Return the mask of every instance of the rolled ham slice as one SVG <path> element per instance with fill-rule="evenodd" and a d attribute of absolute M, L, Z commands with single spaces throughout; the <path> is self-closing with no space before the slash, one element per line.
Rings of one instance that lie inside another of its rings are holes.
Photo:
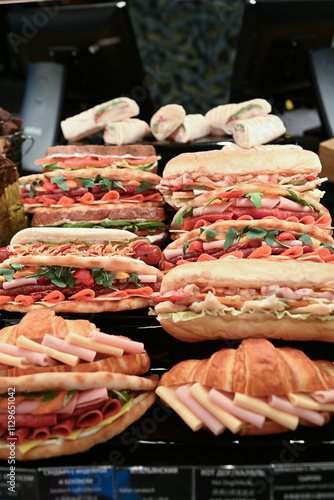
<path fill-rule="evenodd" d="M 78 428 L 87 428 L 95 426 L 102 422 L 103 418 L 103 415 L 101 411 L 97 409 L 93 410 L 86 412 L 85 411 L 82 415 L 78 416 L 76 422 L 75 427 Z"/>
<path fill-rule="evenodd" d="M 20 348 L 14 345 L 0 342 L 0 353 L 4 353 L 13 356 L 23 357 L 27 359 L 30 363 L 37 364 L 41 366 L 52 366 L 57 365 L 57 362 L 47 355 L 42 353 L 33 352 L 26 349 Z"/>
<path fill-rule="evenodd" d="M 260 428 L 262 427 L 265 421 L 265 416 L 259 414 L 249 410 L 239 407 L 232 402 L 233 395 L 229 395 L 215 389 L 210 389 L 208 395 L 208 399 L 222 408 L 228 412 L 247 422 L 248 422 L 257 427 Z"/>
<path fill-rule="evenodd" d="M 89 338 L 98 342 L 101 342 L 118 348 L 123 349 L 124 352 L 134 354 L 139 354 L 144 352 L 144 344 L 140 342 L 133 341 L 116 336 L 103 333 L 96 330 L 94 330 L 89 333 Z"/>
<path fill-rule="evenodd" d="M 278 116 L 274 115 L 266 115 L 262 116 L 258 116 L 251 118 L 237 121 L 233 129 L 233 139 L 236 144 L 244 148 L 250 148 L 258 145 L 265 144 L 283 135 L 286 131 L 284 124 Z"/>
<path fill-rule="evenodd" d="M 74 345 L 69 343 L 62 339 L 56 337 L 46 333 L 42 341 L 42 345 L 46 346 L 59 351 L 74 355 L 86 361 L 91 362 L 93 361 L 96 355 L 96 351 Z"/>
<path fill-rule="evenodd" d="M 122 406 L 120 402 L 117 398 L 109 398 L 109 400 L 103 404 L 100 408 L 101 413 L 102 412 L 104 419 L 108 418 L 115 415 L 120 411 Z"/>
<path fill-rule="evenodd" d="M 51 428 L 51 434 L 56 435 L 57 435 L 64 437 L 69 437 L 74 427 L 76 420 L 75 416 L 74 418 L 69 418 L 62 421 L 56 425 Z"/>
<path fill-rule="evenodd" d="M 152 133 L 156 139 L 160 141 L 164 140 L 170 136 L 183 122 L 185 118 L 186 114 L 185 109 L 181 105 L 175 104 L 167 104 L 156 111 L 152 117 L 150 121 L 150 128 Z"/>
<path fill-rule="evenodd" d="M 320 426 L 324 425 L 325 421 L 324 416 L 320 413 L 316 411 L 310 410 L 303 408 L 294 406 L 288 399 L 284 397 L 280 397 L 273 395 L 270 396 L 268 401 L 269 405 L 280 410 L 293 414 L 310 422 L 315 425 Z"/>
<path fill-rule="evenodd" d="M 45 426 L 41 427 L 37 427 L 33 429 L 29 435 L 28 439 L 33 440 L 46 440 L 49 438 L 50 434 L 50 428 Z"/>
<path fill-rule="evenodd" d="M 193 384 L 185 384 L 185 385 L 178 387 L 175 392 L 176 397 L 190 409 L 204 424 L 213 434 L 218 435 L 225 431 L 225 426 L 215 417 L 191 396 L 190 391 Z"/>
<path fill-rule="evenodd" d="M 193 141 L 206 136 L 210 134 L 210 127 L 209 123 L 205 117 L 201 114 L 190 114 L 185 116 L 183 123 L 176 129 L 170 137 L 170 138 L 176 142 L 183 143 Z"/>
<path fill-rule="evenodd" d="M 112 123 L 107 125 L 104 131 L 103 135 L 103 139 L 106 144 L 122 145 L 127 144 L 134 144 L 142 140 L 145 136 L 149 134 L 150 130 L 149 125 L 145 121 L 135 118 L 131 118 L 126 120 Z"/>
<path fill-rule="evenodd" d="M 321 391 L 321 390 L 310 393 L 308 395 L 320 403 L 334 403 L 334 389 L 329 389 L 331 390 Z"/>
<path fill-rule="evenodd" d="M 74 412 L 76 407 L 78 394 L 74 394 L 70 399 L 68 403 L 64 406 L 56 411 L 57 414 L 66 415 L 70 415 Z"/>
<path fill-rule="evenodd" d="M 39 407 L 41 403 L 40 400 L 31 400 L 27 399 L 22 401 L 17 404 L 15 409 L 16 413 L 30 414 L 31 413 Z"/>
<path fill-rule="evenodd" d="M 77 396 L 76 406 L 75 409 L 84 408 L 97 404 L 102 403 L 108 399 L 108 391 L 104 386 L 103 388 L 99 388 L 80 392 Z"/>

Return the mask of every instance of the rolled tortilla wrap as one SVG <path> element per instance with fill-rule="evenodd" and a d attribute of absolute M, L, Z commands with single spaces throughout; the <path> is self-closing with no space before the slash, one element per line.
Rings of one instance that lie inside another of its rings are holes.
<path fill-rule="evenodd" d="M 183 122 L 176 130 L 171 136 L 171 140 L 172 139 L 177 142 L 184 143 L 198 139 L 209 135 L 210 131 L 210 127 L 208 122 L 206 118 L 201 114 L 190 114 L 185 117 Z"/>
<path fill-rule="evenodd" d="M 127 144 L 133 144 L 141 140 L 151 131 L 149 126 L 144 120 L 133 118 L 122 121 L 112 123 L 106 126 L 103 136 L 104 142 L 108 144 L 114 144 L 118 145 Z"/>
<path fill-rule="evenodd" d="M 150 123 L 151 131 L 155 138 L 160 141 L 165 139 L 171 135 L 183 122 L 186 115 L 185 109 L 181 105 L 175 104 L 169 104 L 160 108 L 152 117 Z"/>
<path fill-rule="evenodd" d="M 286 131 L 284 124 L 278 116 L 274 115 L 267 115 L 265 116 L 258 116 L 244 120 L 240 120 L 235 124 L 233 132 L 233 138 L 236 144 L 240 146 L 240 147 L 249 148 L 267 143 L 283 135 Z"/>

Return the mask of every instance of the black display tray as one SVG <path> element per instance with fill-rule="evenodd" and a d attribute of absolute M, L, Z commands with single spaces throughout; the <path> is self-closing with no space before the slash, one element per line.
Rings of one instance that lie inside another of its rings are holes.
<path fill-rule="evenodd" d="M 194 465 L 209 466 L 231 464 L 238 465 L 329 461 L 334 459 L 334 421 L 320 428 L 300 426 L 295 432 L 290 431 L 282 434 L 259 436 L 244 436 L 234 435 L 228 431 L 217 437 L 204 429 L 194 434 L 175 413 L 158 399 L 145 415 L 120 435 L 83 453 L 36 461 L 17 462 L 17 466 L 28 468 L 70 466 L 103 465 L 120 466 L 143 465 Z M 148 315 L 148 308 L 139 310 L 114 313 L 86 314 L 61 314 L 66 319 L 86 319 L 92 322 L 102 331 L 109 334 L 124 335 L 144 343 L 151 360 L 151 373 L 161 374 L 176 363 L 184 359 L 202 359 L 208 357 L 217 350 L 224 347 L 236 348 L 239 342 L 235 340 L 219 341 L 209 341 L 198 343 L 184 343 L 170 336 L 163 330 L 155 317 Z M 334 344 L 313 341 L 307 342 L 285 342 L 277 340 L 273 342 L 277 347 L 287 345 L 303 350 L 311 359 L 325 359 L 334 361 Z M 23 314 L 1 311 L 0 316 L 0 328 L 18 323 Z"/>

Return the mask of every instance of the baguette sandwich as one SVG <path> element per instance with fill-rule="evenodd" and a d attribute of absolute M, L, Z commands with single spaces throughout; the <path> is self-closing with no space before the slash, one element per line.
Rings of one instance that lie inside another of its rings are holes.
<path fill-rule="evenodd" d="M 192 342 L 217 339 L 241 339 L 251 337 L 259 337 L 289 340 L 313 340 L 334 342 L 334 267 L 325 263 L 289 261 L 283 262 L 274 262 L 263 260 L 236 259 L 232 260 L 221 259 L 177 266 L 164 275 L 159 295 L 153 298 L 156 304 L 154 313 L 161 325 L 169 334 L 183 341 Z"/>
<path fill-rule="evenodd" d="M 91 322 L 80 320 L 66 320 L 55 316 L 54 311 L 30 311 L 22 320 L 23 325 L 7 327 L 0 331 L 0 356 L 3 364 L 0 378 L 1 394 L 0 403 L 2 410 L 0 414 L 0 459 L 7 459 L 10 454 L 10 446 L 15 446 L 15 459 L 20 460 L 32 460 L 82 452 L 119 434 L 142 415 L 154 403 L 156 382 L 153 378 L 140 376 L 150 368 L 150 361 L 143 344 L 124 337 L 102 333 Z M 41 321 L 42 325 L 36 329 L 35 324 Z M 12 418 L 15 409 L 15 426 Z"/>
<path fill-rule="evenodd" d="M 125 202 L 137 204 L 144 204 L 150 206 L 160 206 L 164 204 L 162 196 L 156 188 L 160 181 L 161 177 L 154 173 L 126 168 L 122 169 L 109 169 L 92 168 L 66 171 L 62 171 L 60 176 L 58 170 L 51 171 L 46 173 L 26 175 L 19 178 L 21 201 L 26 213 L 32 213 L 39 207 L 61 207 L 74 206 L 78 204 L 87 205 L 104 205 L 121 203 Z"/>
<path fill-rule="evenodd" d="M 68 145 L 66 146 L 53 146 L 48 148 L 45 157 L 35 160 L 35 165 L 41 165 L 44 172 L 49 172 L 53 170 L 69 170 L 99 168 L 130 168 L 136 170 L 145 170 L 157 173 L 158 158 L 155 149 L 152 145 L 131 145 L 117 146 L 95 145 Z"/>
<path fill-rule="evenodd" d="M 227 134 L 232 134 L 235 124 L 241 119 L 248 119 L 257 116 L 261 116 L 269 114 L 271 111 L 271 104 L 265 100 L 260 98 L 256 98 L 251 100 L 239 103 L 231 103 L 217 106 L 208 111 L 205 115 L 212 129 L 224 131 Z"/>
<path fill-rule="evenodd" d="M 323 193 L 317 188 L 326 178 L 320 179 L 321 163 L 317 154 L 294 145 L 267 145 L 246 149 L 232 144 L 225 146 L 220 150 L 192 153 L 183 153 L 170 160 L 166 165 L 162 174 L 162 179 L 158 188 L 164 196 L 167 203 L 177 209 L 198 195 L 214 189 L 232 187 L 240 183 L 268 183 L 277 184 L 282 187 L 305 193 L 312 196 L 319 201 Z"/>
<path fill-rule="evenodd" d="M 137 103 L 132 99 L 125 97 L 119 97 L 95 106 L 78 114 L 71 117 L 67 118 L 60 123 L 64 138 L 71 142 L 77 141 L 103 129 L 108 123 L 116 121 L 125 120 L 139 114 L 139 108 Z"/>
<path fill-rule="evenodd" d="M 199 360 L 193 359 L 182 361 L 163 374 L 156 392 L 162 400 L 179 414 L 192 430 L 206 429 L 218 436 L 227 429 L 234 434 L 249 435 L 261 435 L 294 431 L 299 425 L 322 426 L 328 422 L 334 410 L 334 369 L 332 361 L 313 361 L 300 350 L 288 347 L 276 348 L 267 339 L 246 339 L 241 342 L 237 349 L 225 348 L 214 353 L 210 358 Z"/>
<path fill-rule="evenodd" d="M 177 236 L 187 231 L 211 224 L 220 220 L 242 220 L 246 223 L 251 220 L 258 220 L 270 217 L 272 219 L 285 220 L 289 222 L 296 222 L 309 226 L 316 226 L 331 234 L 331 217 L 328 209 L 311 197 L 295 191 L 278 185 L 259 183 L 240 184 L 228 189 L 219 189 L 200 195 L 183 205 L 174 216 L 170 228 L 172 235 Z"/>
<path fill-rule="evenodd" d="M 82 312 L 86 313 L 108 311 L 117 311 L 137 309 L 147 307 L 151 302 L 151 296 L 159 290 L 163 274 L 158 269 L 143 262 L 129 257 L 118 256 L 110 257 L 86 257 L 70 255 L 51 256 L 34 256 L 28 255 L 9 258 L 0 264 L 0 309 L 10 311 L 27 312 L 34 309 L 50 308 L 57 312 Z"/>
<path fill-rule="evenodd" d="M 171 242 L 163 251 L 159 265 L 161 270 L 167 271 L 178 265 L 194 262 L 230 258 L 243 259 L 261 259 L 281 261 L 292 260 L 322 262 L 334 262 L 334 239 L 323 230 L 313 225 L 309 226 L 296 222 L 274 219 L 223 221 L 216 222 L 208 226 L 198 228 L 184 234 L 179 238 Z"/>
<path fill-rule="evenodd" d="M 144 236 L 152 243 L 160 245 L 164 242 L 167 236 L 167 225 L 165 221 L 166 217 L 164 207 L 146 206 L 143 204 L 137 204 L 129 203 L 122 203 L 102 205 L 81 205 L 59 208 L 36 208 L 31 223 L 32 227 L 53 227 L 74 228 L 119 229 L 131 231 L 137 236 Z"/>
<path fill-rule="evenodd" d="M 137 236 L 129 231 L 113 229 L 100 229 L 62 228 L 43 227 L 39 228 L 27 228 L 16 233 L 11 240 L 10 244 L 0 249 L 0 263 L 11 257 L 31 255 L 40 256 L 78 255 L 86 257 L 107 256 L 125 256 L 141 260 L 150 265 L 157 265 L 161 259 L 162 250 L 156 245 L 151 244 L 147 238 Z"/>

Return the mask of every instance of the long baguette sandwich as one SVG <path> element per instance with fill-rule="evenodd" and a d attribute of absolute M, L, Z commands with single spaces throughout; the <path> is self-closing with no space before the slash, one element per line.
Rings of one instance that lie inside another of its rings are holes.
<path fill-rule="evenodd" d="M 267 339 L 246 339 L 241 342 L 237 349 L 225 348 L 214 353 L 210 358 L 201 360 L 193 359 L 182 361 L 163 374 L 156 392 L 164 402 L 175 410 L 193 431 L 201 429 L 209 430 L 217 436 L 227 429 L 234 434 L 249 435 L 261 435 L 293 431 L 300 425 L 323 426 L 328 422 L 334 410 L 334 370 L 332 362 L 323 360 L 313 361 L 300 350 L 288 347 L 276 348 Z"/>
<path fill-rule="evenodd" d="M 156 188 L 160 181 L 160 176 L 151 172 L 129 169 L 109 169 L 92 168 L 67 171 L 63 171 L 60 176 L 58 170 L 40 174 L 33 174 L 19 178 L 21 201 L 26 213 L 33 213 L 39 207 L 61 207 L 74 206 L 78 204 L 87 205 L 102 205 L 124 203 L 144 204 L 148 206 L 160 206 L 164 204 L 162 196 Z"/>
<path fill-rule="evenodd" d="M 67 118 L 60 123 L 64 138 L 71 142 L 77 141 L 103 129 L 108 123 L 121 120 L 125 120 L 139 114 L 139 106 L 134 100 L 126 97 L 119 97 L 95 106 L 78 114 L 71 117 Z"/>
<path fill-rule="evenodd" d="M 319 201 L 323 193 L 318 188 L 326 178 L 320 179 L 321 165 L 318 155 L 313 152 L 294 145 L 265 145 L 247 149 L 232 144 L 225 146 L 220 150 L 192 153 L 183 153 L 170 160 L 166 165 L 162 174 L 162 179 L 158 188 L 164 196 L 167 203 L 177 209 L 198 195 L 219 188 L 230 188 L 240 183 L 277 184 L 282 188 L 293 189 L 297 192 L 311 195 Z"/>
<path fill-rule="evenodd" d="M 143 237 L 138 237 L 129 231 L 113 229 L 73 228 L 27 228 L 16 233 L 11 240 L 10 244 L 0 249 L 0 263 L 13 256 L 38 255 L 44 256 L 75 255 L 88 257 L 105 256 L 125 256 L 141 260 L 150 265 L 157 265 L 161 259 L 162 251 L 157 245 L 151 244 L 147 238 Z"/>
<path fill-rule="evenodd" d="M 201 262 L 205 260 L 213 260 L 229 258 L 263 259 L 281 261 L 292 260 L 322 262 L 334 262 L 334 240 L 329 234 L 314 225 L 308 226 L 304 224 L 269 218 L 269 219 L 252 220 L 220 221 L 207 226 L 198 228 L 184 234 L 179 238 L 171 242 L 163 251 L 159 266 L 161 270 L 167 271 L 176 266 L 191 262 Z"/>
<path fill-rule="evenodd" d="M 93 324 L 79 320 L 64 320 L 48 310 L 39 315 L 33 310 L 22 319 L 22 327 L 11 326 L 0 331 L 0 356 L 3 363 L 0 380 L 1 395 L 0 402 L 0 459 L 7 459 L 14 447 L 16 460 L 32 460 L 82 452 L 119 434 L 140 417 L 154 403 L 156 382 L 153 377 L 143 377 L 150 367 L 150 360 L 143 344 L 124 337 L 102 333 Z M 41 318 L 43 326 L 36 331 L 35 325 Z M 56 323 L 57 329 L 49 328 Z"/>
<path fill-rule="evenodd" d="M 0 309 L 10 311 L 27 312 L 31 310 L 49 307 L 57 312 L 88 312 L 117 311 L 137 309 L 147 307 L 151 301 L 151 296 L 159 290 L 161 282 L 162 274 L 158 269 L 143 262 L 129 257 L 116 256 L 112 257 L 86 257 L 69 255 L 59 256 L 32 256 L 28 255 L 9 258 L 0 265 Z"/>
<path fill-rule="evenodd" d="M 328 209 L 313 198 L 297 192 L 293 189 L 288 189 L 277 185 L 260 183 L 240 184 L 230 189 L 219 189 L 200 195 L 183 205 L 174 216 L 170 228 L 172 237 L 178 236 L 187 231 L 211 224 L 220 220 L 242 220 L 246 223 L 250 220 L 258 220 L 270 217 L 279 220 L 285 220 L 289 222 L 296 222 L 309 226 L 316 226 L 331 234 L 331 217 Z"/>
<path fill-rule="evenodd" d="M 155 149 L 152 145 L 131 145 L 117 146 L 95 145 L 67 145 L 65 146 L 54 146 L 47 148 L 46 157 L 35 160 L 35 165 L 42 165 L 43 171 L 62 170 L 71 170 L 89 168 L 128 168 L 157 172 L 158 158 Z"/>
<path fill-rule="evenodd" d="M 150 242 L 160 245 L 164 242 L 167 236 L 167 228 L 165 211 L 163 207 L 145 206 L 142 204 L 136 205 L 132 203 L 117 203 L 119 204 L 95 205 L 81 205 L 59 208 L 36 208 L 31 223 L 32 227 L 42 227 L 40 226 L 71 228 L 123 229 L 132 232 L 137 236 L 143 236 L 149 239 Z"/>
<path fill-rule="evenodd" d="M 283 262 L 274 262 L 262 260 L 235 259 L 231 260 L 222 259 L 177 266 L 164 275 L 159 295 L 153 298 L 156 303 L 154 312 L 161 325 L 169 334 L 183 341 L 192 342 L 217 339 L 240 339 L 252 337 L 274 338 L 288 340 L 314 340 L 334 342 L 334 267 L 325 263 L 289 261 Z"/>
<path fill-rule="evenodd" d="M 210 125 L 214 129 L 223 131 L 227 134 L 232 134 L 235 124 L 241 119 L 247 119 L 256 116 L 261 116 L 269 114 L 271 111 L 271 104 L 264 99 L 256 98 L 251 100 L 238 103 L 231 103 L 217 106 L 208 111 L 205 115 Z"/>

